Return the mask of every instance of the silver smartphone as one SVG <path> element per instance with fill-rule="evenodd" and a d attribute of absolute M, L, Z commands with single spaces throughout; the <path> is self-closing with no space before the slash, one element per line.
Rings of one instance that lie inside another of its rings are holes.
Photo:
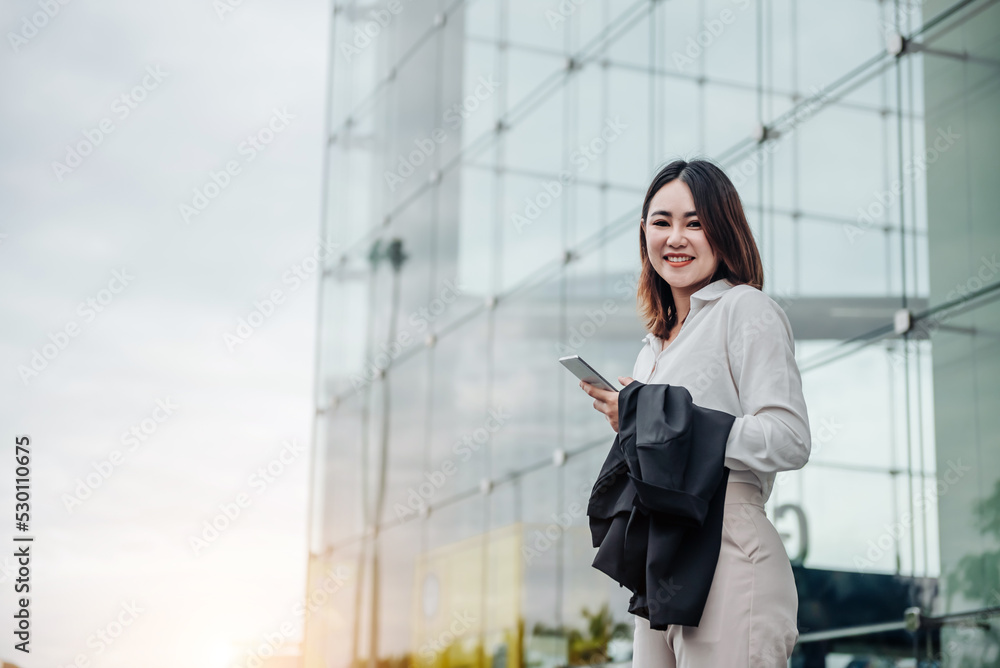
<path fill-rule="evenodd" d="M 618 391 L 615 387 L 602 376 L 577 354 L 559 358 L 559 362 L 562 364 L 578 378 L 601 389 L 605 390 Z"/>

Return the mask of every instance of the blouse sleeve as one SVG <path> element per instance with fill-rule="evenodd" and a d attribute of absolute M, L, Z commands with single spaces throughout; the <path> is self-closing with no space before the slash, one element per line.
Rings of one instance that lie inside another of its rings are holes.
<path fill-rule="evenodd" d="M 730 365 L 737 388 L 743 415 L 737 416 L 727 440 L 726 465 L 735 470 L 749 470 L 766 473 L 798 469 L 804 466 L 810 456 L 811 438 L 806 405 L 803 395 L 800 373 L 794 357 L 794 340 L 790 324 L 785 313 L 773 299 L 759 290 L 751 287 L 734 301 L 728 323 L 727 346 Z"/>

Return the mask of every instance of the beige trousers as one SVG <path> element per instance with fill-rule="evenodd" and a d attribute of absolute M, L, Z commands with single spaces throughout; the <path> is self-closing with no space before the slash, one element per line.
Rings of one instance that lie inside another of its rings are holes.
<path fill-rule="evenodd" d="M 652 630 L 645 618 L 635 616 L 633 668 L 785 668 L 798 636 L 796 620 L 798 600 L 790 563 L 780 537 L 764 512 L 762 496 L 756 485 L 731 481 L 727 486 L 722 541 L 718 563 L 699 627 L 672 625 L 665 631 Z"/>

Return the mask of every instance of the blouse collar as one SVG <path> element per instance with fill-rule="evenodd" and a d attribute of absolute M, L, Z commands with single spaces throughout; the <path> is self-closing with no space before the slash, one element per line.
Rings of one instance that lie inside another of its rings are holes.
<path fill-rule="evenodd" d="M 735 286 L 723 277 L 704 286 L 691 295 L 691 312 L 689 312 L 689 316 L 696 312 L 706 303 L 717 299 L 722 296 L 725 292 L 731 289 Z M 652 343 L 654 339 L 659 338 L 648 332 L 642 340 L 645 343 Z"/>

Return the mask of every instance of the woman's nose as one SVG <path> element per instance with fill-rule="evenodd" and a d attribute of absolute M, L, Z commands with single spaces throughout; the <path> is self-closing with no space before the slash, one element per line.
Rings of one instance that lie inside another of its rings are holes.
<path fill-rule="evenodd" d="M 671 227 L 668 236 L 668 245 L 679 245 L 684 239 L 684 232 L 683 227 L 676 225 Z"/>

